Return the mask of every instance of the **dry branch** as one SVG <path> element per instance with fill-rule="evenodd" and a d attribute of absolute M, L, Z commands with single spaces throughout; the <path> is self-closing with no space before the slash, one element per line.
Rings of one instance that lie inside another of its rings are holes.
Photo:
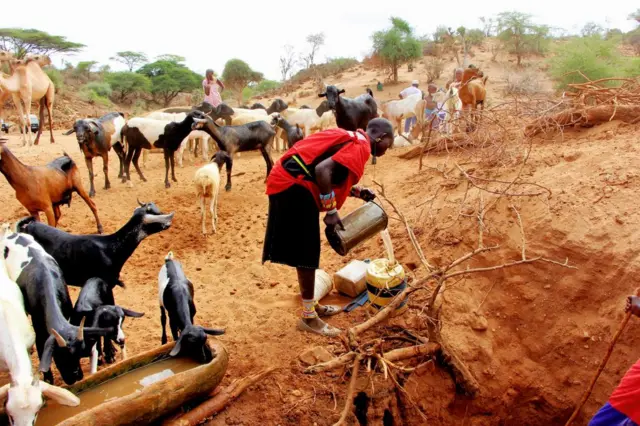
<path fill-rule="evenodd" d="M 359 369 L 363 355 L 358 353 L 353 364 L 352 374 L 348 389 L 344 408 L 343 408 L 340 419 L 333 426 L 339 426 L 346 425 L 346 421 L 349 415 L 352 411 L 352 406 Z"/>
<path fill-rule="evenodd" d="M 436 343 L 429 343 L 420 345 L 413 346 L 392 350 L 383 354 L 383 358 L 388 361 L 393 362 L 409 358 L 416 356 L 427 355 L 432 354 L 440 350 L 440 345 Z"/>
<path fill-rule="evenodd" d="M 356 356 L 355 352 L 351 351 L 341 356 L 326 362 L 307 367 L 304 371 L 306 373 L 316 373 L 331 370 L 347 364 L 353 360 Z"/>
<path fill-rule="evenodd" d="M 615 119 L 630 123 L 640 119 L 640 105 L 601 105 L 585 110 L 575 109 L 568 111 L 564 111 L 554 115 L 541 117 L 535 120 L 525 128 L 525 136 L 531 137 L 550 129 L 562 128 L 575 125 L 588 126 L 604 123 Z"/>
<path fill-rule="evenodd" d="M 248 388 L 277 369 L 272 367 L 255 374 L 238 380 L 223 389 L 212 398 L 176 419 L 163 423 L 163 426 L 195 426 L 205 419 L 218 413 L 224 409 L 230 402 L 236 398 Z"/>

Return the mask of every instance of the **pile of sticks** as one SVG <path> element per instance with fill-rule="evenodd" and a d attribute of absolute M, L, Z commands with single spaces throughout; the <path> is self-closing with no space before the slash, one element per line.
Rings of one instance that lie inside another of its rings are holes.
<path fill-rule="evenodd" d="M 585 81 L 581 83 L 569 84 L 569 90 L 562 95 L 568 102 L 559 103 L 557 108 L 547 111 L 539 117 L 530 122 L 525 129 L 525 136 L 530 137 L 545 132 L 562 129 L 571 126 L 579 126 L 588 127 L 617 119 L 631 124 L 640 122 L 640 78 L 608 78 L 592 81 L 578 71 Z"/>

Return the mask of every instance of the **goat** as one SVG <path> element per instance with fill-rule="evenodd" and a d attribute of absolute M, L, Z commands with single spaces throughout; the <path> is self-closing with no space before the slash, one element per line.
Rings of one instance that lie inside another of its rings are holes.
<path fill-rule="evenodd" d="M 440 129 L 445 133 L 450 134 L 454 132 L 454 127 L 458 127 L 456 123 L 460 112 L 462 109 L 462 103 L 459 94 L 458 86 L 451 85 L 443 96 L 440 96 L 440 98 L 444 97 L 442 104 L 442 109 L 444 113 L 444 119 L 440 125 Z"/>
<path fill-rule="evenodd" d="M 394 126 L 394 131 L 396 127 L 400 135 L 401 124 L 402 120 L 412 117 L 417 117 L 419 122 L 415 125 L 422 127 L 422 123 L 424 115 L 424 106 L 421 111 L 416 111 L 416 106 L 422 99 L 422 94 L 414 94 L 400 100 L 392 100 L 381 104 L 380 108 L 383 113 L 381 117 L 388 119 Z"/>
<path fill-rule="evenodd" d="M 195 118 L 203 119 L 207 116 L 200 111 L 190 111 L 182 122 L 169 122 L 138 117 L 130 119 L 122 129 L 123 139 L 128 143 L 128 148 L 125 165 L 125 175 L 122 182 L 130 181 L 129 166 L 132 159 L 141 180 L 146 181 L 138 165 L 138 159 L 143 148 L 148 149 L 154 147 L 163 149 L 165 162 L 165 188 L 171 187 L 168 177 L 170 166 L 173 181 L 177 182 L 175 175 L 174 155 L 183 140 L 191 133 Z M 222 140 L 215 141 L 223 144 Z"/>
<path fill-rule="evenodd" d="M 313 129 L 321 129 L 323 125 L 323 122 L 327 123 L 326 118 L 322 118 L 329 112 L 333 113 L 328 106 L 328 101 L 324 101 L 315 109 L 303 109 L 289 108 L 280 114 L 292 125 L 298 125 L 304 129 L 304 136 L 306 137 L 313 133 Z M 330 125 L 331 117 L 325 116 L 329 119 L 327 126 Z"/>
<path fill-rule="evenodd" d="M 5 234 L 0 244 L 0 249 L 4 254 L 7 275 L 17 283 L 25 297 L 25 309 L 31 316 L 36 338 L 36 346 L 40 362 L 40 371 L 44 373 L 45 382 L 53 383 L 53 375 L 51 371 L 51 363 L 53 358 L 65 383 L 72 384 L 84 377 L 80 364 L 80 357 L 86 350 L 85 336 L 90 340 L 109 333 L 108 329 L 84 327 L 84 318 L 77 327 L 70 324 L 67 319 L 71 317 L 73 309 L 68 290 L 63 278 L 63 274 L 58 264 L 31 235 L 10 232 Z M 56 228 L 49 228 L 61 233 Z"/>
<path fill-rule="evenodd" d="M 471 115 L 470 122 L 467 126 L 467 131 L 474 129 L 479 122 L 479 119 L 477 115 L 477 108 L 480 104 L 482 111 L 484 108 L 484 103 L 486 96 L 486 88 L 485 88 L 488 77 L 483 77 L 480 81 L 479 78 L 484 74 L 477 68 L 468 68 L 464 70 L 462 80 L 458 90 L 458 95 L 462 104 L 462 111 L 469 111 Z"/>
<path fill-rule="evenodd" d="M 198 110 L 203 112 L 211 117 L 214 121 L 218 121 L 220 119 L 224 121 L 226 125 L 231 125 L 231 121 L 234 111 L 231 107 L 224 103 L 222 103 L 215 107 L 212 107 L 212 105 L 204 101 L 201 105 L 195 106 L 191 108 L 182 108 L 178 107 L 165 109 L 164 112 L 171 113 L 188 113 L 194 110 Z"/>
<path fill-rule="evenodd" d="M 194 158 L 197 154 L 196 153 L 198 148 L 197 143 L 198 140 L 202 140 L 201 148 L 202 158 L 205 162 L 207 159 L 209 148 L 209 142 L 210 136 L 206 133 L 200 130 L 193 130 L 181 144 L 176 153 L 179 166 L 183 168 L 183 157 L 185 149 L 189 148 L 188 149 L 193 152 Z M 192 150 L 191 143 L 196 141 L 196 146 L 194 146 Z"/>
<path fill-rule="evenodd" d="M 36 220 L 39 220 L 39 212 L 45 212 L 49 226 L 56 226 L 61 216 L 60 206 L 64 204 L 70 205 L 72 192 L 77 192 L 90 208 L 96 220 L 98 233 L 102 233 L 103 228 L 98 216 L 98 212 L 96 206 L 84 189 L 78 168 L 71 158 L 65 153 L 63 157 L 58 158 L 44 166 L 28 166 L 20 162 L 13 154 L 4 143 L 0 143 L 0 171 L 16 192 L 16 198 Z"/>
<path fill-rule="evenodd" d="M 351 99 L 340 97 L 340 94 L 345 93 L 344 89 L 339 90 L 336 86 L 330 85 L 325 88 L 325 91 L 317 96 L 322 97 L 326 97 L 329 108 L 335 113 L 337 126 L 345 130 L 355 131 L 359 129 L 365 130 L 370 120 L 377 117 L 377 105 L 373 97 L 373 92 L 367 88 L 367 93 L 359 96 L 355 99 Z"/>
<path fill-rule="evenodd" d="M 196 312 L 194 301 L 194 287 L 185 275 L 180 262 L 174 260 L 173 252 L 169 252 L 159 273 L 158 280 L 158 288 L 161 317 L 162 332 L 161 343 L 167 344 L 166 323 L 166 316 L 168 310 L 171 332 L 175 345 L 169 356 L 175 356 L 182 352 L 194 358 L 202 363 L 210 362 L 214 357 L 207 343 L 207 335 L 223 335 L 225 330 L 217 329 L 212 329 L 194 325 L 193 322 Z"/>
<path fill-rule="evenodd" d="M 56 386 L 52 386 L 34 377 L 29 353 L 35 341 L 35 334 L 25 312 L 22 293 L 16 283 L 10 280 L 3 265 L 0 269 L 0 286 L 2 290 L 0 294 L 0 371 L 8 371 L 10 375 L 10 382 L 0 388 L 0 399 L 6 400 L 5 407 L 11 425 L 34 425 L 38 412 L 43 405 L 43 395 L 50 398 L 63 405 L 74 406 L 79 405 L 80 401 L 77 397 L 67 390 Z"/>
<path fill-rule="evenodd" d="M 255 103 L 249 108 L 252 110 L 256 110 L 260 109 L 266 111 L 267 115 L 270 115 L 274 113 L 280 113 L 288 108 L 288 104 L 281 99 L 275 99 L 268 108 L 265 108 L 263 104 L 259 103 Z"/>
<path fill-rule="evenodd" d="M 192 131 L 181 143 L 177 151 L 178 157 L 178 162 L 181 167 L 183 166 L 183 157 L 184 149 L 194 140 L 202 139 L 202 143 L 201 145 L 203 160 L 207 160 L 208 157 L 209 135 L 200 131 Z M 173 113 L 169 113 L 165 111 L 155 111 L 146 115 L 145 118 L 175 122 L 182 122 L 186 117 L 186 112 Z M 143 158 L 143 167 L 145 169 L 149 150 L 144 150 L 142 154 Z"/>
<path fill-rule="evenodd" d="M 34 221 L 29 218 L 21 220 L 17 223 L 17 231 L 31 235 L 58 263 L 64 274 L 65 281 L 69 285 L 82 287 L 90 278 L 96 277 L 102 279 L 112 287 L 116 285 L 124 287 L 124 283 L 119 279 L 120 273 L 125 263 L 141 242 L 148 236 L 168 229 L 171 225 L 174 213 L 163 214 L 154 203 L 142 203 L 138 202 L 140 206 L 135 209 L 131 218 L 126 224 L 113 234 L 101 236 L 95 235 L 73 235 Z"/>
<path fill-rule="evenodd" d="M 210 200 L 210 210 L 212 217 L 212 224 L 213 232 L 216 233 L 217 217 L 217 203 L 219 194 L 220 178 L 220 170 L 223 163 L 227 163 L 228 171 L 232 166 L 232 159 L 225 151 L 218 151 L 212 158 L 213 162 L 204 166 L 197 170 L 194 177 L 194 181 L 197 197 L 200 202 L 202 221 L 202 231 L 203 235 L 207 235 L 205 222 L 206 220 L 206 210 L 205 206 L 208 198 Z"/>
<path fill-rule="evenodd" d="M 266 175 L 268 176 L 273 166 L 273 160 L 270 154 L 271 145 L 276 133 L 268 122 L 261 121 L 253 122 L 238 126 L 219 126 L 212 120 L 208 116 L 204 119 L 195 119 L 196 123 L 196 128 L 200 128 L 214 138 L 218 144 L 219 150 L 227 152 L 232 160 L 235 153 L 245 151 L 260 150 L 267 166 L 267 171 Z M 227 164 L 227 182 L 225 188 L 229 192 L 232 186 L 231 181 L 232 163 L 230 160 Z"/>
<path fill-rule="evenodd" d="M 89 172 L 90 184 L 89 197 L 95 196 L 93 164 L 92 162 L 93 158 L 98 156 L 102 157 L 103 163 L 103 170 L 105 177 L 105 191 L 111 187 L 108 175 L 108 155 L 112 146 L 118 157 L 120 164 L 120 168 L 118 178 L 123 176 L 124 148 L 120 141 L 121 135 L 121 130 L 125 123 L 124 114 L 117 112 L 113 112 L 105 115 L 96 120 L 92 119 L 80 119 L 75 122 L 73 128 L 63 134 L 68 135 L 75 133 L 80 149 L 84 155 L 86 164 Z"/>
<path fill-rule="evenodd" d="M 90 327 L 110 329 L 109 335 L 104 336 L 104 346 L 99 337 L 93 345 L 86 345 L 90 347 L 91 365 L 91 374 L 96 374 L 99 355 L 102 355 L 102 347 L 104 347 L 104 362 L 110 364 L 115 361 L 113 346 L 111 342 L 117 343 L 121 348 L 122 358 L 126 359 L 125 335 L 122 329 L 125 317 L 139 318 L 145 314 L 123 308 L 115 304 L 112 288 L 103 280 L 99 278 L 90 278 L 82 288 L 76 302 L 70 323 L 77 326 L 85 318 Z"/>
<path fill-rule="evenodd" d="M 292 125 L 284 118 L 278 114 L 278 115 L 273 117 L 271 125 L 276 126 L 282 129 L 284 135 L 283 139 L 286 143 L 289 149 L 297 142 L 303 139 L 304 135 L 298 124 Z"/>

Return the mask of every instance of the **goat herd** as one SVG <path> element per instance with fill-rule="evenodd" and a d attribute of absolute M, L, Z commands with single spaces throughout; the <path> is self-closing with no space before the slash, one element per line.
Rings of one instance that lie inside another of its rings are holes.
<path fill-rule="evenodd" d="M 95 195 L 93 157 L 102 157 L 106 189 L 111 188 L 108 173 L 108 154 L 112 147 L 120 160 L 119 176 L 124 184 L 130 180 L 130 165 L 132 161 L 141 180 L 146 181 L 138 162 L 142 150 L 161 149 L 165 160 L 165 187 L 170 188 L 169 169 L 175 183 L 174 157 L 177 151 L 181 165 L 184 150 L 192 142 L 201 140 L 202 156 L 207 160 L 210 137 L 218 147 L 210 163 L 197 170 L 194 181 L 202 212 L 202 232 L 206 234 L 206 205 L 208 201 L 215 233 L 221 167 L 225 163 L 227 172 L 226 190 L 231 190 L 231 176 L 234 153 L 259 149 L 267 165 L 267 177 L 273 165 L 270 149 L 284 150 L 313 132 L 337 126 L 346 130 L 365 129 L 370 120 L 378 116 L 378 107 L 370 90 L 354 99 L 340 97 L 344 90 L 329 85 L 319 96 L 327 98 L 316 108 L 291 108 L 279 98 L 267 108 L 259 104 L 246 108 L 232 108 L 224 104 L 215 107 L 205 104 L 192 108 L 175 108 L 125 120 L 123 114 L 114 112 L 97 119 L 78 119 L 66 134 L 75 134 L 89 171 L 90 191 L 85 191 L 76 165 L 67 154 L 42 167 L 25 165 L 16 158 L 4 143 L 0 143 L 0 169 L 16 192 L 16 197 L 31 215 L 19 221 L 13 230 L 6 223 L 0 230 L 0 248 L 3 254 L 0 270 L 0 370 L 10 372 L 10 383 L 0 388 L 0 398 L 7 398 L 6 409 L 14 424 L 32 424 L 43 403 L 43 395 L 66 405 L 79 405 L 79 399 L 68 391 L 53 385 L 52 360 L 66 384 L 71 384 L 83 378 L 80 358 L 90 357 L 90 372 L 96 373 L 99 361 L 107 364 L 115 362 L 115 343 L 120 346 L 123 358 L 127 356 L 123 323 L 126 317 L 139 317 L 144 314 L 115 305 L 113 287 L 124 285 L 120 279 L 120 271 L 143 239 L 171 227 L 174 213 L 165 214 L 152 202 L 138 204 L 127 224 L 111 235 L 73 235 L 55 228 L 61 215 L 60 206 L 71 202 L 71 194 L 76 191 L 92 209 L 99 234 L 103 231 L 96 206 L 91 198 Z M 214 356 L 206 343 L 206 335 L 218 335 L 225 332 L 194 325 L 194 288 L 171 251 L 165 258 L 158 279 L 163 344 L 167 342 L 166 325 L 167 313 L 175 346 L 170 355 L 185 354 L 207 363 Z M 29 354 L 34 343 L 39 357 L 39 371 L 44 373 L 44 382 L 34 375 Z M 76 303 L 72 305 L 67 285 L 82 287 Z M 382 105 L 383 117 L 397 118 L 387 105 Z M 46 214 L 48 226 L 38 221 L 39 211 Z"/>

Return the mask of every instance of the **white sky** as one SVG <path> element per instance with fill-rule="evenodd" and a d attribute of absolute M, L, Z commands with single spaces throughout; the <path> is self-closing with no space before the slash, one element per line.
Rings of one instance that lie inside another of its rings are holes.
<path fill-rule="evenodd" d="M 109 63 L 115 70 L 124 68 L 108 60 L 117 51 L 129 50 L 145 52 L 150 58 L 167 53 L 176 54 L 186 57 L 186 65 L 202 74 L 206 68 L 212 68 L 220 75 L 227 59 L 236 57 L 244 60 L 253 68 L 264 73 L 267 78 L 280 80 L 279 59 L 285 44 L 292 44 L 298 53 L 307 49 L 305 38 L 309 33 L 325 32 L 326 43 L 319 52 L 317 62 L 329 57 L 347 56 L 361 58 L 371 50 L 371 33 L 389 26 L 389 16 L 406 18 L 419 35 L 433 32 L 437 26 L 480 28 L 479 16 L 491 16 L 517 6 L 518 11 L 532 14 L 536 23 L 542 23 L 576 33 L 586 22 L 593 21 L 606 28 L 619 28 L 626 32 L 634 27 L 634 22 L 626 19 L 639 5 L 631 0 L 592 1 L 591 6 L 584 2 L 556 0 L 535 0 L 528 2 L 516 2 L 504 0 L 464 1 L 369 0 L 267 1 L 236 1 L 206 0 L 202 2 L 184 1 L 110 0 L 101 2 L 70 0 L 31 0 L 27 3 L 14 0 L 4 0 L 1 27 L 36 28 L 87 45 L 83 52 L 64 57 L 71 62 L 94 60 L 102 64 Z M 63 56 L 53 57 L 55 66 L 61 66 Z"/>

